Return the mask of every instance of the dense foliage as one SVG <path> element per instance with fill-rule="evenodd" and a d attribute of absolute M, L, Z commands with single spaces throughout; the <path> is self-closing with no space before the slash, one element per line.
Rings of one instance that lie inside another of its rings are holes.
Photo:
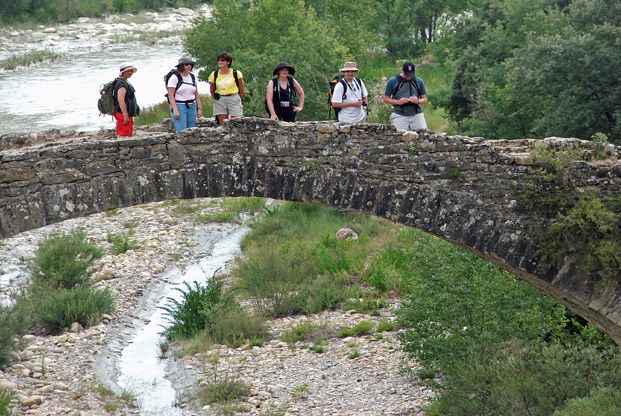
<path fill-rule="evenodd" d="M 618 106 L 621 101 L 621 49 L 617 41 L 621 35 L 621 3 L 614 0 L 575 0 L 566 2 L 507 0 L 484 0 L 473 4 L 472 14 L 460 21 L 449 43 L 448 56 L 454 67 L 454 77 L 450 96 L 446 103 L 451 118 L 457 122 L 460 130 L 489 137 L 515 138 L 528 136 L 535 137 L 555 136 L 589 138 L 596 132 L 604 133 L 612 140 L 621 140 L 621 114 Z"/>

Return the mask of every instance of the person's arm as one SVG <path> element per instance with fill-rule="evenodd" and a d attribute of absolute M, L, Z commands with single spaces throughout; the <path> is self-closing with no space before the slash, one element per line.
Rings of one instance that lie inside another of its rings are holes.
<path fill-rule="evenodd" d="M 392 91 L 395 87 L 397 82 L 395 78 L 391 78 L 388 82 L 386 86 L 384 94 L 382 99 L 383 103 L 395 106 L 403 105 L 410 102 L 409 98 L 403 98 L 397 99 L 391 98 Z"/>
<path fill-rule="evenodd" d="M 123 123 L 128 125 L 129 121 L 129 116 L 127 107 L 125 101 L 126 91 L 126 87 L 122 87 L 117 90 L 117 99 L 121 112 L 123 116 Z"/>
<path fill-rule="evenodd" d="M 266 93 L 266 101 L 270 114 L 270 118 L 274 120 L 278 120 L 278 117 L 275 111 L 274 105 L 273 102 L 273 79 L 268 82 Z"/>
<path fill-rule="evenodd" d="M 294 112 L 298 112 L 303 110 L 305 99 L 305 94 L 303 89 L 299 83 L 294 78 L 294 83 L 296 91 L 299 97 L 299 101 L 298 106 L 294 106 L 293 109 Z"/>
<path fill-rule="evenodd" d="M 212 72 L 209 77 L 208 79 L 210 90 L 210 94 L 213 100 L 214 98 L 215 97 L 216 87 L 214 82 L 215 76 L 215 72 Z"/>
<path fill-rule="evenodd" d="M 202 102 L 200 94 L 198 90 L 198 85 L 196 85 L 195 88 L 195 97 L 197 108 L 197 117 L 202 117 L 202 113 L 203 109 L 202 106 Z"/>
<path fill-rule="evenodd" d="M 244 82 L 243 77 L 239 77 L 241 78 L 238 78 L 238 83 L 239 95 L 242 100 L 244 96 Z"/>
<path fill-rule="evenodd" d="M 173 110 L 173 115 L 176 120 L 180 119 L 180 115 L 175 98 L 175 88 L 173 87 L 169 87 L 167 88 L 169 101 L 171 107 Z"/>

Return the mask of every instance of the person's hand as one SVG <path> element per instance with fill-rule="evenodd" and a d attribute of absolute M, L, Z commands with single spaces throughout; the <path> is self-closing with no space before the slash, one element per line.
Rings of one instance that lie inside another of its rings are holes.
<path fill-rule="evenodd" d="M 178 120 L 180 119 L 180 114 L 178 110 L 179 109 L 173 109 L 173 114 L 175 119 Z"/>
<path fill-rule="evenodd" d="M 297 113 L 298 112 L 302 111 L 303 107 L 294 106 L 293 109 L 293 111 Z"/>
<path fill-rule="evenodd" d="M 270 119 L 275 120 L 279 120 L 277 115 L 275 114 L 271 114 Z"/>
<path fill-rule="evenodd" d="M 410 102 L 410 98 L 407 98 L 403 97 L 398 100 L 399 105 L 403 105 L 408 103 Z"/>
<path fill-rule="evenodd" d="M 418 104 L 419 102 L 419 101 L 418 97 L 414 96 L 413 96 L 409 98 L 409 101 L 414 104 Z"/>
<path fill-rule="evenodd" d="M 124 114 L 123 117 L 123 124 L 128 124 L 129 122 L 129 116 L 126 114 Z"/>
<path fill-rule="evenodd" d="M 364 101 L 355 101 L 350 103 L 352 107 L 361 107 L 363 102 Z"/>
<path fill-rule="evenodd" d="M 203 109 L 201 108 L 200 107 L 197 111 L 197 115 L 198 117 L 202 117 Z"/>

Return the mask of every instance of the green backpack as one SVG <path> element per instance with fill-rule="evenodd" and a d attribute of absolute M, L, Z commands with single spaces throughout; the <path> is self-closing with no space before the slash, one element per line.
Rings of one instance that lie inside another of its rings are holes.
<path fill-rule="evenodd" d="M 100 114 L 113 115 L 115 111 L 115 99 L 114 88 L 116 81 L 116 79 L 103 85 L 100 89 L 100 97 L 98 100 L 98 109 Z"/>

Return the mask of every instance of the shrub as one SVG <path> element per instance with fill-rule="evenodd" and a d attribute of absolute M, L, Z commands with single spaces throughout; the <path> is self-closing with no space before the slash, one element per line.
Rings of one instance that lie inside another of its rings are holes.
<path fill-rule="evenodd" d="M 216 342 L 223 343 L 231 347 L 239 347 L 247 340 L 264 340 L 267 335 L 267 328 L 263 318 L 255 315 L 251 315 L 247 312 L 239 308 L 235 308 L 224 313 L 216 319 L 210 332 L 213 340 Z"/>
<path fill-rule="evenodd" d="M 361 321 L 352 327 L 345 328 L 341 330 L 340 336 L 342 337 L 359 336 L 366 335 L 372 332 L 374 324 L 369 321 Z"/>
<path fill-rule="evenodd" d="M 377 332 L 390 332 L 395 331 L 397 327 L 397 323 L 390 321 L 384 320 L 380 322 L 379 322 L 377 326 Z"/>
<path fill-rule="evenodd" d="M 596 388 L 588 397 L 572 399 L 568 401 L 562 409 L 555 412 L 553 416 L 617 416 L 621 414 L 621 391 L 618 389 L 609 388 Z"/>
<path fill-rule="evenodd" d="M 240 380 L 234 378 L 224 377 L 208 381 L 199 394 L 201 403 L 205 404 L 222 403 L 229 403 L 248 397 L 251 392 L 250 386 L 246 383 Z"/>
<path fill-rule="evenodd" d="M 199 335 L 206 337 L 212 341 L 222 343 L 236 347 L 253 338 L 265 338 L 267 334 L 267 329 L 262 317 L 250 314 L 241 307 L 230 293 L 226 293 L 223 289 L 223 281 L 213 277 L 204 287 L 195 281 L 193 286 L 186 282 L 186 289 L 176 289 L 183 295 L 180 301 L 168 297 L 169 303 L 163 308 L 171 325 L 165 331 L 166 336 L 170 339 L 176 340 L 185 339 Z"/>
<path fill-rule="evenodd" d="M 35 257 L 29 263 L 29 268 L 32 274 L 32 281 L 33 289 L 44 289 L 49 288 L 54 289 L 58 288 L 69 289 L 82 285 L 90 285 L 90 277 L 88 270 L 96 259 L 100 258 L 103 254 L 102 249 L 88 242 L 84 230 L 74 229 L 68 235 L 56 231 L 39 243 Z"/>
<path fill-rule="evenodd" d="M 4 305 L 0 304 L 0 369 L 5 368 L 10 362 L 12 357 L 11 353 L 17 346 L 16 338 L 24 334 L 30 323 L 30 312 L 26 300 L 20 297 L 14 305 Z"/>
<path fill-rule="evenodd" d="M 386 308 L 388 306 L 388 302 L 384 299 L 351 299 L 346 301 L 342 308 L 347 311 L 353 310 L 359 313 L 374 315 L 378 315 L 380 309 Z"/>
<path fill-rule="evenodd" d="M 621 386 L 621 356 L 614 348 L 603 351 L 586 345 L 566 346 L 557 343 L 522 346 L 511 342 L 491 356 L 477 348 L 472 349 L 467 358 L 445 374 L 444 389 L 432 407 L 426 414 L 449 416 L 472 416 L 497 414 L 521 416 L 534 415 L 551 415 L 571 398 L 587 396 L 593 388 L 600 386 L 609 386 L 618 390 Z"/>
<path fill-rule="evenodd" d="M 11 407 L 11 402 L 15 396 L 14 392 L 8 388 L 0 387 L 0 416 L 12 416 Z"/>
<path fill-rule="evenodd" d="M 135 241 L 130 238 L 133 233 L 127 232 L 122 233 L 111 233 L 107 235 L 107 240 L 112 246 L 113 252 L 118 255 L 134 249 L 139 248 Z"/>
<path fill-rule="evenodd" d="M 51 333 L 56 333 L 76 322 L 86 327 L 99 322 L 103 314 L 112 312 L 114 308 L 114 301 L 111 294 L 107 289 L 101 290 L 95 290 L 85 287 L 77 287 L 70 290 L 61 288 L 57 289 L 49 290 L 43 293 L 37 294 L 36 303 L 34 303 L 34 318 L 36 322 L 40 324 Z"/>

